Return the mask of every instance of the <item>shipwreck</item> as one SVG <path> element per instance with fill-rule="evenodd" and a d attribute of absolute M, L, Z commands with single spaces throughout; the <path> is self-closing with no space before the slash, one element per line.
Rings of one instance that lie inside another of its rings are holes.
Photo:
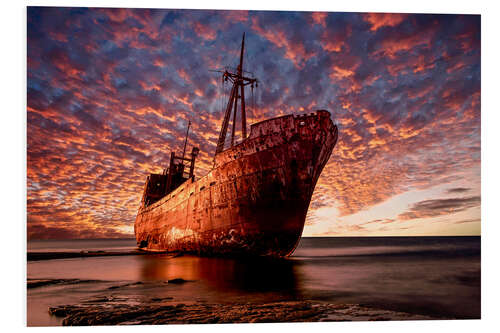
<path fill-rule="evenodd" d="M 146 180 L 143 194 L 134 227 L 138 247 L 146 251 L 183 252 L 204 255 L 233 255 L 288 256 L 294 251 L 301 237 L 310 201 L 317 181 L 337 142 L 338 130 L 328 111 L 322 110 L 300 115 L 286 115 L 251 124 L 248 137 L 245 108 L 245 87 L 257 84 L 257 79 L 248 76 L 243 69 L 243 61 L 245 37 L 243 34 L 239 64 L 236 70 L 226 70 L 222 72 L 223 79 L 232 85 L 215 153 L 212 169 L 203 177 L 196 179 L 194 173 L 195 164 L 199 149 L 195 147 L 186 157 L 186 141 L 182 155 L 171 153 L 169 166 L 159 174 L 150 174 Z M 235 129 L 239 109 L 241 122 L 241 141 L 235 144 Z M 226 145 L 226 138 L 232 114 L 231 142 Z"/>

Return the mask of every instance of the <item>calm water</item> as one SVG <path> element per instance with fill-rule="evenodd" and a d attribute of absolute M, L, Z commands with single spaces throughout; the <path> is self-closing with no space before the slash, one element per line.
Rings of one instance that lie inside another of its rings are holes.
<path fill-rule="evenodd" d="M 59 325 L 61 321 L 48 315 L 47 310 L 49 306 L 79 303 L 91 297 L 100 296 L 123 297 L 131 303 L 141 303 L 153 297 L 172 297 L 173 302 L 205 302 L 210 303 L 253 302 L 257 303 L 286 300 L 311 300 L 338 303 L 361 304 L 378 308 L 427 315 L 438 318 L 480 318 L 480 237 L 373 237 L 365 238 L 350 237 L 346 238 L 303 238 L 293 256 L 285 260 L 248 259 L 242 260 L 185 256 L 174 258 L 164 255 L 101 257 L 32 261 L 27 263 L 27 279 L 71 279 L 92 280 L 79 283 L 46 286 L 28 289 L 28 326 Z M 90 250 L 127 251 L 135 248 L 135 240 L 79 240 L 75 241 L 35 241 L 28 243 L 28 251 L 42 251 L 53 252 Z M 173 278 L 182 278 L 191 282 L 179 285 L 167 284 L 162 282 Z M 129 282 L 144 282 L 139 285 L 124 286 Z"/>

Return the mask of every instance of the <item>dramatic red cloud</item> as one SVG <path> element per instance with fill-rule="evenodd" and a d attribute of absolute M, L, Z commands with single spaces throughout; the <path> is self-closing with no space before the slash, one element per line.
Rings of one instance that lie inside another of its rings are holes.
<path fill-rule="evenodd" d="M 263 27 L 260 25 L 257 17 L 254 17 L 252 21 L 252 29 L 256 31 L 260 35 L 268 40 L 277 47 L 284 49 L 284 57 L 292 61 L 297 69 L 301 69 L 305 66 L 305 62 L 315 55 L 315 53 L 306 50 L 302 42 L 295 42 L 288 38 L 284 30 L 280 29 L 279 26 L 273 26 L 271 30 L 269 27 Z"/>
<path fill-rule="evenodd" d="M 320 226 L 324 235 L 360 232 L 378 227 L 380 231 L 400 230 L 399 222 L 424 220 L 468 211 L 480 205 L 480 34 L 480 22 L 477 16 L 228 11 L 55 8 L 30 8 L 28 13 L 27 86 L 27 204 L 28 238 L 79 238 L 132 236 L 132 228 L 146 174 L 167 168 L 170 151 L 181 151 L 188 120 L 192 122 L 189 145 L 201 147 L 195 175 L 201 176 L 210 170 L 222 119 L 225 100 L 218 74 L 208 70 L 236 65 L 242 33 L 246 33 L 245 69 L 254 73 L 260 81 L 253 100 L 250 90 L 246 93 L 248 125 L 275 116 L 318 109 L 330 110 L 334 121 L 339 125 L 339 141 L 320 178 L 311 203 L 308 226 Z M 319 217 L 314 214 L 322 209 L 334 209 L 341 218 L 369 210 L 398 196 L 415 190 L 431 192 L 434 186 L 456 183 L 470 190 L 411 202 L 398 211 L 379 218 L 371 218 L 331 231 L 333 216 Z"/>
<path fill-rule="evenodd" d="M 376 31 L 383 27 L 393 27 L 399 25 L 402 21 L 406 19 L 408 15 L 406 14 L 382 13 L 368 13 L 362 16 L 364 19 L 371 24 L 370 31 Z"/>

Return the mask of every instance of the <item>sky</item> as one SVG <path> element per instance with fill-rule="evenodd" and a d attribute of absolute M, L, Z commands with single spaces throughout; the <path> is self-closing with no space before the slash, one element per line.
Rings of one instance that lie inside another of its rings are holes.
<path fill-rule="evenodd" d="M 201 149 L 195 172 L 200 177 L 210 170 L 223 117 L 224 95 L 230 87 L 222 87 L 220 77 L 214 70 L 237 65 L 242 33 L 246 32 L 245 69 L 258 77 L 259 85 L 253 97 L 247 90 L 247 124 L 281 115 L 325 109 L 332 113 L 332 120 L 339 126 L 339 139 L 315 189 L 306 220 L 303 236 L 361 236 L 480 235 L 481 205 L 481 111 L 481 23 L 479 15 L 449 15 L 313 12 L 225 11 L 148 9 L 56 8 L 27 7 L 27 239 L 102 238 L 133 237 L 133 228 L 146 176 L 167 167 L 171 150 L 181 152 L 188 119 L 192 122 L 188 150 L 193 144 Z"/>

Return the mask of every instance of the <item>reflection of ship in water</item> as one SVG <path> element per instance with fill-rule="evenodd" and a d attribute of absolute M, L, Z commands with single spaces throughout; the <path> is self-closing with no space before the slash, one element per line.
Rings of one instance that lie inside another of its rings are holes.
<path fill-rule="evenodd" d="M 262 293 L 277 292 L 281 295 L 295 298 L 299 296 L 299 282 L 297 276 L 297 267 L 300 263 L 290 260 L 280 260 L 257 257 L 258 258 L 245 258 L 236 260 L 230 258 L 200 257 L 186 256 L 174 258 L 159 256 L 141 256 L 141 281 L 165 281 L 181 277 L 186 280 L 194 282 L 192 288 L 207 288 L 199 291 L 201 295 L 219 294 L 223 295 L 225 291 L 232 293 L 239 291 L 243 293 L 251 292 Z"/>
<path fill-rule="evenodd" d="M 248 138 L 245 109 L 245 86 L 257 85 L 257 80 L 243 72 L 244 38 L 243 34 L 239 65 L 236 71 L 224 70 L 222 78 L 232 85 L 215 153 L 213 167 L 205 177 L 195 180 L 194 166 L 199 150 L 194 147 L 189 158 L 185 157 L 185 151 L 179 156 L 172 152 L 169 167 L 160 174 L 152 174 L 147 178 L 140 207 L 135 221 L 134 228 L 137 244 L 142 250 L 153 251 L 191 252 L 201 254 L 242 254 L 280 256 L 288 256 L 293 252 L 300 239 L 310 201 L 317 181 L 335 146 L 338 135 L 337 126 L 333 124 L 328 111 L 321 110 L 308 114 L 295 116 L 291 114 L 262 121 L 251 125 Z M 241 142 L 235 143 L 238 105 L 240 109 L 241 127 Z M 231 146 L 226 148 L 226 137 L 232 114 Z"/>

